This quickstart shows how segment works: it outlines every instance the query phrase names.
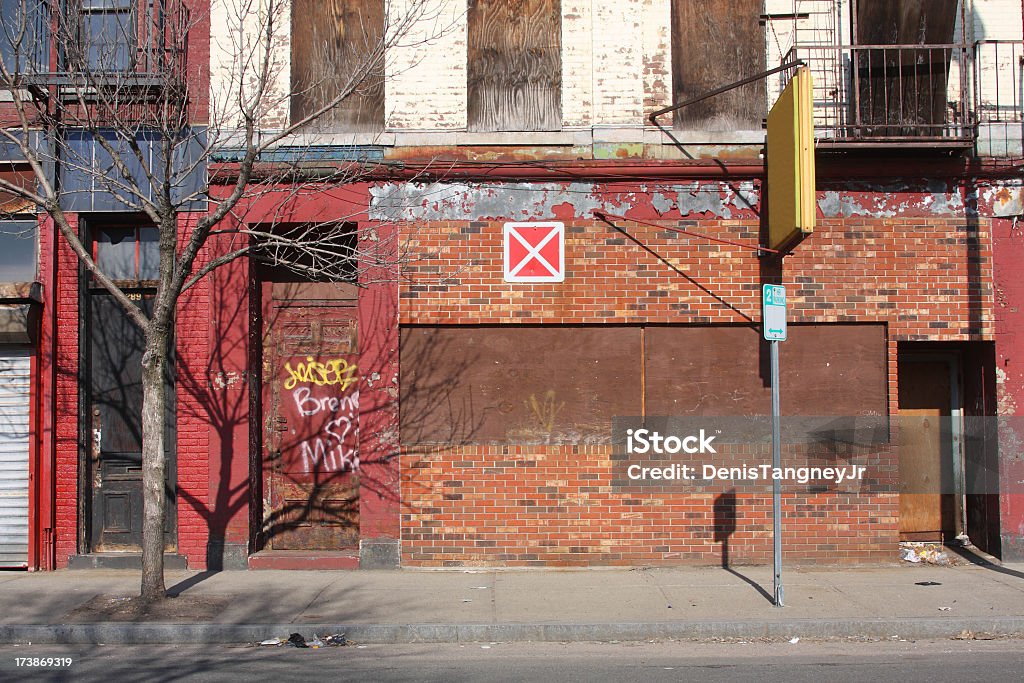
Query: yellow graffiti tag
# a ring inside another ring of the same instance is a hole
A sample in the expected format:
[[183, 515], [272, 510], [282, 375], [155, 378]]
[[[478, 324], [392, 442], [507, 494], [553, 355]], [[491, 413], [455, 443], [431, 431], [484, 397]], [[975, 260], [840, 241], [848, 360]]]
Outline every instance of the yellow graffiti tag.
[[340, 358], [323, 361], [315, 361], [313, 357], [307, 357], [305, 363], [300, 362], [293, 370], [289, 361], [285, 363], [284, 370], [287, 376], [283, 385], [286, 390], [294, 389], [299, 383], [311, 384], [317, 386], [339, 386], [343, 393], [348, 387], [357, 382], [357, 366], [345, 360]]
[[554, 390], [548, 390], [544, 395], [542, 399], [538, 400], [536, 394], [531, 394], [528, 400], [523, 402], [527, 409], [531, 411], [534, 417], [545, 431], [550, 432], [553, 430], [557, 414], [565, 407], [565, 402], [556, 402], [556, 395]]

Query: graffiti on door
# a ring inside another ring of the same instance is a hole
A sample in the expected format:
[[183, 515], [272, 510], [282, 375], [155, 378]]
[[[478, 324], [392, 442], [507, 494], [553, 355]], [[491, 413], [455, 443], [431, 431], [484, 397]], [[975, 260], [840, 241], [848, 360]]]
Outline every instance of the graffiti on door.
[[318, 358], [311, 356], [290, 359], [283, 364], [280, 379], [283, 391], [281, 410], [289, 437], [282, 440], [282, 470], [294, 478], [302, 480], [320, 475], [359, 471], [358, 442], [358, 423], [359, 401], [357, 365], [354, 357]]

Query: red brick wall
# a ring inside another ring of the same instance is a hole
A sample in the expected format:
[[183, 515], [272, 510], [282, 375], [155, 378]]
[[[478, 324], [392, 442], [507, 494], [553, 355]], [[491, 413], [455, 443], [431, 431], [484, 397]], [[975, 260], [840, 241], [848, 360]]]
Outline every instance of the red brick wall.
[[[209, 284], [204, 281], [185, 294], [178, 307], [177, 348], [177, 375], [179, 379], [177, 402], [178, 541], [180, 552], [188, 556], [190, 566], [205, 567], [206, 537], [206, 504], [209, 485], [209, 456], [208, 420], [199, 396], [191, 390], [189, 378], [206, 377], [210, 331]], [[78, 425], [79, 317], [78, 260], [64, 240], [58, 238], [58, 261], [55, 275], [57, 328], [55, 337], [56, 379], [56, 454], [56, 551], [58, 568], [67, 566], [69, 556], [78, 553], [78, 480], [79, 442]], [[181, 235], [187, 234], [197, 214], [182, 214], [179, 220]], [[71, 213], [68, 218], [73, 228], [77, 230], [78, 216]]]
[[[714, 540], [710, 497], [679, 493], [639, 494], [611, 490], [610, 447], [462, 446], [417, 453], [408, 446], [402, 460], [403, 563], [416, 566], [636, 564], [718, 561], [722, 544]], [[502, 223], [498, 221], [418, 223], [407, 231], [411, 252], [400, 294], [402, 324], [550, 324], [613, 323], [738, 324], [760, 319], [760, 285], [773, 277], [752, 252], [618, 221], [663, 261], [604, 223], [578, 220], [566, 222], [566, 281], [561, 284], [508, 284], [502, 280]], [[813, 236], [786, 258], [781, 281], [788, 285], [790, 320], [797, 322], [882, 322], [888, 326], [889, 412], [896, 412], [896, 342], [903, 340], [976, 340], [992, 338], [991, 238], [987, 221], [926, 215], [910, 218], [824, 218]], [[810, 494], [786, 500], [787, 556], [794, 561], [852, 562], [894, 560], [898, 529], [898, 496], [892, 492], [869, 495]], [[738, 495], [739, 526], [730, 541], [732, 561], [767, 561], [771, 555], [770, 497]], [[758, 221], [703, 219], [670, 224], [756, 245]]]
[[[58, 237], [57, 262], [55, 276], [57, 329], [54, 336], [56, 373], [55, 430], [56, 563], [59, 568], [67, 566], [69, 556], [77, 553], [78, 531], [78, 442], [78, 377], [79, 315], [78, 260], [65, 241]], [[69, 215], [68, 220], [73, 229], [78, 229], [77, 215]]]
[[[189, 568], [205, 568], [209, 510], [209, 432], [206, 401], [209, 385], [208, 372], [211, 318], [209, 279], [203, 279], [184, 293], [178, 303], [176, 315], [176, 432], [178, 504], [177, 515], [178, 553], [186, 556]], [[183, 243], [199, 215], [185, 213], [179, 215], [179, 243]], [[205, 262], [207, 256], [204, 249], [197, 260], [197, 267]]]

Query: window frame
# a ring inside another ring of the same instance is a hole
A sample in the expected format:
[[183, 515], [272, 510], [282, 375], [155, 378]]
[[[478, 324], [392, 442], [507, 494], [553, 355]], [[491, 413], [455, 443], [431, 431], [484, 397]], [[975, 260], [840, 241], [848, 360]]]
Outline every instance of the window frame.
[[33, 233], [32, 242], [31, 276], [27, 279], [7, 279], [0, 276], [0, 284], [35, 282], [39, 280], [39, 226], [38, 217], [33, 214], [7, 214], [0, 216], [0, 236], [5, 236], [9, 234], [7, 227], [13, 223], [25, 224], [25, 230], [31, 223]]
[[[142, 222], [126, 221], [101, 221], [89, 226], [90, 246], [90, 254], [97, 266], [108, 278], [124, 287], [149, 289], [157, 286], [159, 281], [159, 227]], [[134, 246], [133, 260], [134, 277], [117, 277], [101, 264], [102, 256], [100, 252], [103, 244], [120, 244], [125, 238], [117, 241], [103, 242], [100, 235], [108, 234], [112, 231], [130, 231]], [[153, 272], [143, 272], [143, 261], [142, 244], [152, 240], [142, 240], [143, 231], [153, 231], [156, 244], [156, 258]], [[93, 286], [97, 285], [93, 276]], [[152, 275], [152, 277], [141, 277], [144, 275]]]
[[[136, 67], [139, 36], [138, 15], [135, 0], [76, 0], [77, 24], [77, 39], [83, 63], [89, 70], [101, 73], [120, 73], [132, 71]], [[96, 62], [91, 54], [95, 46], [87, 29], [87, 20], [96, 17], [115, 17], [116, 34], [115, 41], [106, 40], [99, 43], [104, 51]], [[119, 62], [108, 65], [106, 49], [113, 47], [115, 58], [122, 47], [126, 53], [123, 65], [119, 60], [109, 60]], [[116, 20], [121, 15], [127, 16], [127, 21]]]

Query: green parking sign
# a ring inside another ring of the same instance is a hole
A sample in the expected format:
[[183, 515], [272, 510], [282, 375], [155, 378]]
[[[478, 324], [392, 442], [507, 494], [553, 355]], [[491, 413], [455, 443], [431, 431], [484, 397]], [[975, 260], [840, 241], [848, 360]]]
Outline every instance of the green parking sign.
[[763, 285], [762, 291], [763, 335], [764, 339], [770, 341], [785, 341], [787, 337], [786, 312], [786, 296], [785, 287], [781, 285]]

